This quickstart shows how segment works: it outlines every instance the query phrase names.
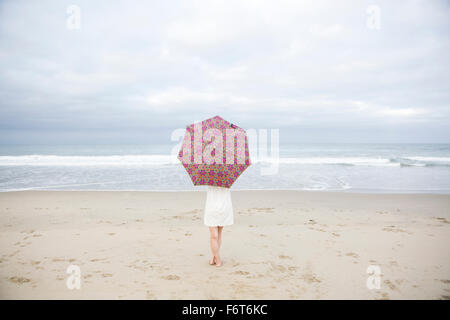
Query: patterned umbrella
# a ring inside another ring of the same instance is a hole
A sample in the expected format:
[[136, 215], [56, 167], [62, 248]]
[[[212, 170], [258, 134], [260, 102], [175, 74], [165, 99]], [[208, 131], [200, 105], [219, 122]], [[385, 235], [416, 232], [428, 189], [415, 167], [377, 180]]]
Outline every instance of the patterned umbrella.
[[251, 163], [250, 161], [247, 136], [245, 130], [225, 120], [219, 116], [218, 116], [187, 126], [183, 144], [178, 157], [190, 176], [194, 185], [209, 185], [229, 188]]

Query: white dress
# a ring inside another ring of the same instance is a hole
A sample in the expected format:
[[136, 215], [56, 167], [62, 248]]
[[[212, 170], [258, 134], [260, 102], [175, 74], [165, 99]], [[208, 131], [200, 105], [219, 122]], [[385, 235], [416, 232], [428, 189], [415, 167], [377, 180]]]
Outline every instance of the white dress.
[[233, 210], [232, 206], [230, 189], [228, 188], [212, 186], [208, 186], [207, 196], [206, 201], [204, 213], [204, 224], [207, 226], [227, 226], [233, 224]]

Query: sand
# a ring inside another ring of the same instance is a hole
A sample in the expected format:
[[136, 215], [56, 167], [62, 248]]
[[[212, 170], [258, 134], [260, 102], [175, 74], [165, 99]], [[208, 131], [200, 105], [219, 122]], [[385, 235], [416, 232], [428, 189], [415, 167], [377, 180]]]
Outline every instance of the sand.
[[[235, 225], [224, 229], [222, 249], [223, 267], [210, 266], [209, 233], [202, 220], [205, 192], [99, 192], [28, 191], [0, 193], [0, 298], [5, 299], [450, 299], [450, 195], [376, 194], [288, 191], [232, 191], [235, 214]], [[72, 265], [80, 268], [80, 289], [68, 289], [66, 270]], [[369, 267], [382, 273], [369, 279], [372, 290], [367, 287]]]

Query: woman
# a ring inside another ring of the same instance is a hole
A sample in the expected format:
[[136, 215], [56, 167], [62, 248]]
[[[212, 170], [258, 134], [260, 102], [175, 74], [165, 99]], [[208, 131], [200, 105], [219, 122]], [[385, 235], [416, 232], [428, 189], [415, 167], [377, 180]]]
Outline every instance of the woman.
[[229, 188], [225, 188], [213, 186], [208, 186], [204, 215], [204, 224], [209, 227], [210, 233], [210, 244], [212, 253], [212, 257], [210, 261], [210, 265], [214, 265], [220, 267], [222, 264], [219, 251], [222, 243], [222, 236], [223, 226], [233, 225], [233, 211], [230, 190]]

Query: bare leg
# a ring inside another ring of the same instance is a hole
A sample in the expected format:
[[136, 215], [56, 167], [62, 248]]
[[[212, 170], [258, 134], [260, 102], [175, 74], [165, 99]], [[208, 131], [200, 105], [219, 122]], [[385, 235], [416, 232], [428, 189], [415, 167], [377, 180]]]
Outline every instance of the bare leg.
[[210, 243], [211, 249], [213, 256], [213, 258], [211, 259], [210, 264], [214, 264], [211, 262], [215, 262], [216, 266], [220, 266], [221, 264], [221, 262], [219, 254], [218, 232], [218, 227], [209, 227], [210, 233]]
[[218, 226], [218, 241], [219, 249], [220, 249], [222, 241], [222, 236], [223, 226]]
[[[222, 236], [223, 226], [219, 226], [217, 227], [218, 233], [218, 253], [219, 253], [222, 241]], [[216, 262], [216, 266], [221, 266], [222, 262], [221, 263], [220, 254], [219, 256], [218, 254], [219, 258]]]

